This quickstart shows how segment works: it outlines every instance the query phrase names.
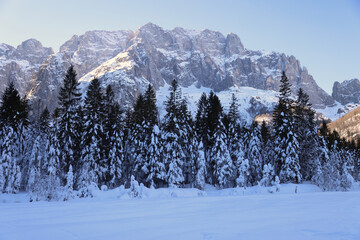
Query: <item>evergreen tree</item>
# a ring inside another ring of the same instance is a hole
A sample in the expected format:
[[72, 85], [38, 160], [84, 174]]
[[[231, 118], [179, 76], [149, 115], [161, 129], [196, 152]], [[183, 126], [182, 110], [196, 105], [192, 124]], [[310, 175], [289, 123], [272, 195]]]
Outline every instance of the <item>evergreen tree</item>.
[[82, 154], [83, 165], [82, 174], [80, 177], [80, 184], [88, 185], [92, 182], [96, 184], [100, 187], [101, 185], [105, 184], [107, 167], [104, 156], [103, 139], [104, 139], [103, 122], [104, 115], [103, 110], [104, 106], [103, 101], [102, 90], [98, 79], [93, 79], [90, 83], [86, 95], [84, 107], [84, 132], [82, 138], [81, 146], [83, 147]]
[[169, 185], [173, 187], [178, 185], [184, 182], [184, 175], [183, 171], [187, 156], [185, 151], [186, 143], [185, 144], [186, 137], [183, 131], [183, 127], [186, 127], [186, 120], [184, 119], [187, 115], [186, 108], [184, 113], [182, 113], [182, 98], [180, 89], [176, 80], [174, 80], [171, 85], [170, 89], [170, 95], [165, 103], [166, 109], [166, 114], [164, 118], [163, 126], [164, 136], [164, 160], [167, 166], [168, 171], [167, 173], [168, 181]]
[[313, 111], [309, 102], [309, 96], [300, 88], [298, 92], [298, 96], [296, 101], [295, 112], [295, 124], [296, 132], [298, 137], [299, 147], [298, 153], [299, 157], [299, 162], [301, 169], [301, 173], [305, 181], [306, 180], [310, 180], [314, 173], [313, 171], [315, 168], [318, 145], [318, 140], [317, 131], [314, 118], [315, 112]]
[[81, 155], [80, 146], [79, 148], [81, 137], [81, 114], [80, 101], [81, 95], [78, 82], [76, 78], [76, 73], [72, 65], [71, 65], [67, 71], [63, 82], [63, 86], [61, 86], [59, 94], [59, 107], [57, 111], [59, 115], [59, 126], [58, 137], [59, 145], [61, 148], [60, 162], [62, 171], [61, 177], [62, 181], [66, 183], [66, 175], [69, 171], [70, 164], [74, 167], [74, 172], [76, 173], [80, 167], [80, 163], [79, 160]]
[[22, 100], [18, 91], [14, 86], [12, 81], [7, 88], [2, 96], [2, 103], [0, 109], [0, 118], [3, 123], [12, 127], [14, 131], [19, 132], [20, 125], [26, 126], [30, 123], [27, 118], [29, 109], [28, 102], [25, 97]]
[[3, 150], [1, 158], [2, 160], [0, 166], [0, 170], [2, 173], [2, 178], [0, 181], [3, 184], [0, 187], [2, 192], [9, 193], [15, 193], [19, 191], [20, 187], [21, 175], [20, 168], [17, 162], [17, 156], [16, 151], [17, 153], [16, 145], [17, 147], [17, 141], [16, 143], [18, 137], [16, 133], [11, 126], [5, 129], [5, 138], [3, 142]]
[[226, 136], [224, 132], [224, 128], [220, 120], [220, 126], [218, 126], [213, 148], [210, 150], [210, 154], [211, 160], [210, 165], [214, 165], [213, 172], [213, 184], [217, 184], [218, 186], [222, 188], [231, 186], [231, 179], [233, 175], [233, 169], [234, 169], [231, 157], [226, 144]]
[[247, 158], [249, 161], [250, 178], [249, 180], [252, 185], [255, 185], [261, 180], [262, 176], [262, 167], [263, 165], [261, 149], [262, 149], [261, 142], [262, 144], [261, 138], [261, 134], [260, 129], [257, 123], [258, 122], [253, 121], [253, 122], [250, 129], [250, 133], [248, 146], [247, 151]]
[[[148, 178], [149, 173], [147, 168], [151, 160], [147, 150], [148, 146], [152, 143], [153, 135], [155, 126], [158, 126], [158, 112], [156, 104], [156, 98], [155, 91], [150, 84], [144, 95], [145, 96], [139, 95], [134, 106], [134, 111], [132, 117], [133, 122], [131, 125], [130, 141], [132, 145], [131, 147], [131, 151], [133, 155], [130, 162], [134, 162], [133, 172], [138, 180], [142, 183], [146, 183]], [[156, 146], [157, 149], [160, 146]]]
[[197, 148], [198, 149], [194, 148], [194, 153], [196, 161], [194, 161], [196, 167], [194, 173], [196, 174], [195, 177], [195, 187], [200, 188], [198, 189], [203, 190], [205, 186], [206, 174], [206, 165], [205, 158], [204, 149], [203, 145], [201, 141], [198, 143], [195, 139], [197, 138], [194, 138], [195, 141], [193, 146], [196, 146]]
[[119, 104], [114, 100], [114, 94], [110, 84], [106, 89], [106, 93], [104, 97], [104, 118], [103, 122], [104, 136], [103, 146], [104, 150], [104, 157], [106, 160], [106, 177], [105, 177], [107, 185], [112, 188], [119, 186], [121, 181], [123, 177], [123, 172], [127, 169], [124, 169], [124, 145], [125, 141], [123, 125], [123, 120], [121, 116], [122, 112], [121, 112]]
[[292, 106], [293, 102], [290, 98], [291, 91], [290, 90], [290, 85], [289, 81], [284, 72], [281, 78], [281, 83], [279, 101], [274, 110], [273, 117], [273, 128], [275, 152], [276, 153], [274, 161], [275, 174], [279, 176], [281, 182], [294, 182], [298, 183], [302, 180], [300, 171], [298, 151], [299, 147], [298, 142], [298, 137], [296, 134], [296, 126], [294, 122], [293, 111]]

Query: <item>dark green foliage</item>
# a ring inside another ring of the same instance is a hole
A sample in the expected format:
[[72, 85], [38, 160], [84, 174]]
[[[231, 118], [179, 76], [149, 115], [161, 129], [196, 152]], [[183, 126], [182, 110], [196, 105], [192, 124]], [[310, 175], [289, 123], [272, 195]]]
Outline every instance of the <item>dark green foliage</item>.
[[29, 109], [28, 101], [24, 98], [21, 99], [18, 90], [14, 86], [12, 81], [6, 89], [2, 97], [2, 101], [0, 109], [0, 118], [3, 123], [11, 126], [15, 131], [19, 130], [20, 125], [27, 126], [30, 122], [27, 120]]
[[57, 111], [56, 111], [59, 117], [58, 123], [59, 125], [58, 138], [61, 149], [60, 164], [63, 171], [61, 176], [62, 181], [66, 182], [66, 175], [69, 171], [70, 164], [74, 167], [74, 172], [78, 172], [81, 164], [80, 159], [81, 153], [80, 146], [82, 121], [82, 116], [81, 109], [80, 105], [81, 95], [79, 88], [79, 84], [76, 78], [76, 73], [72, 65], [71, 65], [67, 71], [61, 88], [59, 94], [59, 107]]

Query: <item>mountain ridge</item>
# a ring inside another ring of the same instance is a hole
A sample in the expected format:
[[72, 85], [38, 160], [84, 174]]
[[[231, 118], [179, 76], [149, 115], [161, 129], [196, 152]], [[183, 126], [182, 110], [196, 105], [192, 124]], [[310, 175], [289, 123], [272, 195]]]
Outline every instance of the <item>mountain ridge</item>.
[[[46, 105], [51, 111], [56, 107], [58, 91], [67, 68], [72, 63], [84, 88], [93, 77], [99, 77], [104, 85], [113, 84], [117, 93], [118, 100], [128, 105], [132, 103], [138, 94], [142, 92], [147, 84], [152, 84], [157, 90], [176, 78], [182, 87], [196, 86], [210, 88], [217, 92], [223, 91], [233, 87], [249, 87], [264, 90], [278, 90], [281, 72], [285, 71], [293, 86], [292, 90], [294, 94], [301, 86], [308, 93], [314, 106], [318, 108], [323, 108], [334, 104], [334, 99], [318, 86], [313, 78], [294, 56], [288, 56], [283, 53], [257, 51], [246, 49], [237, 35], [233, 33], [225, 34], [207, 29], [201, 30], [191, 30], [178, 27], [171, 30], [166, 30], [153, 23], [147, 23], [134, 32], [130, 30], [108, 31], [97, 30], [89, 31], [82, 35], [75, 35], [61, 46], [58, 53], [52, 52], [39, 64], [33, 66], [34, 70], [29, 77], [19, 77], [14, 80], [18, 82], [26, 82], [27, 86], [20, 89], [23, 94], [27, 90], [31, 96], [31, 100], [38, 103], [35, 111], [41, 111]], [[9, 81], [7, 77], [1, 78], [0, 74], [0, 84], [6, 85]], [[1, 51], [5, 45], [0, 45], [0, 57], [4, 56]], [[31, 51], [27, 56], [32, 55]]]

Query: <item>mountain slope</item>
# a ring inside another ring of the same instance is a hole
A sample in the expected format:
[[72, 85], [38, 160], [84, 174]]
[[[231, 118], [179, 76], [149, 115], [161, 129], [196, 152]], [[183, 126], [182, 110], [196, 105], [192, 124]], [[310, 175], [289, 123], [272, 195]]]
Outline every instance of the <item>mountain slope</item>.
[[335, 121], [328, 124], [328, 127], [331, 131], [336, 130], [339, 134], [341, 138], [345, 138], [349, 141], [354, 140], [352, 139], [356, 140], [360, 138], [360, 107], [357, 108], [351, 111]]
[[53, 50], [51, 48], [47, 48], [43, 47], [41, 43], [34, 39], [29, 39], [20, 44], [17, 48], [11, 46], [6, 44], [0, 44], [0, 92], [3, 92], [6, 87], [10, 82], [14, 82], [16, 88], [23, 94], [31, 89], [31, 85], [30, 80], [32, 76], [38, 69], [45, 59], [51, 54], [53, 54]]
[[135, 34], [127, 49], [114, 58], [106, 62], [80, 79], [85, 87], [90, 80], [96, 77], [100, 79], [104, 85], [112, 84], [116, 90], [118, 99], [125, 104], [132, 104], [138, 93], [143, 91], [150, 82], [157, 90], [166, 83], [169, 84], [174, 79], [178, 80], [179, 84], [184, 87], [194, 86], [210, 88], [217, 92], [223, 91], [233, 87], [250, 87], [265, 90], [278, 90], [280, 83], [281, 71], [285, 71], [293, 86], [294, 94], [301, 86], [310, 96], [311, 101], [315, 107], [320, 108], [333, 104], [335, 100], [318, 86], [306, 69], [301, 67], [299, 62], [295, 57], [273, 52], [254, 51], [245, 49], [240, 40], [235, 34], [230, 33], [225, 37], [219, 32], [207, 30], [197, 31], [178, 28], [171, 30], [165, 30], [156, 25], [149, 23], [140, 28]]
[[[73, 64], [80, 80], [84, 91], [90, 80], [96, 77], [100, 79], [104, 86], [112, 84], [118, 100], [124, 107], [132, 104], [139, 93], [144, 91], [148, 84], [152, 84], [158, 92], [175, 78], [183, 88], [196, 86], [195, 91], [199, 91], [203, 88], [211, 89], [219, 93], [234, 88], [249, 87], [255, 89], [277, 91], [279, 87], [281, 74], [284, 70], [293, 86], [292, 90], [294, 94], [301, 87], [309, 94], [311, 103], [317, 108], [323, 108], [334, 104], [334, 99], [318, 86], [312, 77], [294, 56], [288, 56], [282, 53], [249, 50], [244, 47], [237, 35], [230, 33], [225, 36], [219, 32], [206, 29], [201, 31], [184, 29], [179, 27], [172, 30], [165, 30], [155, 24], [149, 23], [139, 28], [135, 33], [129, 30], [123, 31], [90, 31], [80, 36], [74, 36], [60, 47], [60, 51], [56, 53], [44, 50], [25, 51], [22, 55], [10, 54], [15, 51], [6, 45], [1, 45], [0, 52], [0, 64], [4, 64], [14, 58], [18, 61], [13, 68], [18, 69], [23, 61], [31, 62], [31, 68], [17, 72], [9, 71], [0, 80], [4, 87], [11, 78], [15, 82], [22, 94], [30, 89], [31, 102], [35, 103], [33, 110], [35, 114], [47, 106], [51, 112], [57, 107], [58, 92], [63, 80], [64, 75], [68, 67]], [[24, 51], [21, 46], [17, 51]], [[13, 56], [21, 56], [19, 59]]]
[[129, 30], [127, 31], [90, 31], [80, 36], [75, 35], [68, 41], [60, 47], [60, 52], [52, 55], [43, 63], [36, 74], [32, 79], [32, 84], [33, 88], [31, 89], [32, 101], [37, 102], [34, 112], [39, 112], [47, 106], [51, 112], [57, 107], [57, 103], [58, 93], [67, 69], [72, 64], [73, 64], [79, 79], [81, 77], [96, 67], [115, 56], [126, 48], [127, 44], [133, 33], [133, 32]]

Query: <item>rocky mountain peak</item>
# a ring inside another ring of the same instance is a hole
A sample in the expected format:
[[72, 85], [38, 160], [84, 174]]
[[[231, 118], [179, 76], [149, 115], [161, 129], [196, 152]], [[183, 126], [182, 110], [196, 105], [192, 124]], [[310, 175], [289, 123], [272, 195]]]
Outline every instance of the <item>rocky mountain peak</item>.
[[245, 49], [243, 45], [240, 40], [240, 39], [237, 35], [233, 33], [229, 33], [226, 38], [225, 53], [226, 56], [229, 57], [232, 55], [237, 54], [241, 55], [242, 54], [245, 52]]
[[332, 97], [337, 101], [344, 105], [345, 105], [349, 103], [359, 103], [360, 101], [360, 83], [359, 79], [354, 78], [356, 79], [346, 80], [340, 83], [341, 82], [336, 81], [333, 86], [333, 88]]

